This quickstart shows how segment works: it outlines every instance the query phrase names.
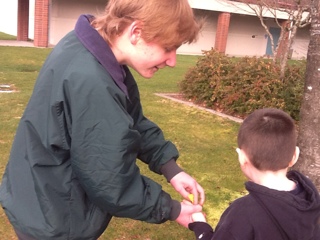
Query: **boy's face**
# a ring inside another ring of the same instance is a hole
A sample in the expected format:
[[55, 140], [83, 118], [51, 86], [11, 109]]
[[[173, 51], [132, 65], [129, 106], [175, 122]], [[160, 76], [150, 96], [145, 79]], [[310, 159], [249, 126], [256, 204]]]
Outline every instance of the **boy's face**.
[[158, 70], [163, 68], [167, 66], [172, 67], [176, 66], [176, 49], [167, 50], [156, 43], [150, 42], [152, 43], [147, 43], [141, 38], [137, 44], [136, 43], [135, 50], [136, 50], [134, 58], [131, 62], [131, 67], [137, 71], [140, 75], [146, 78], [151, 78]]

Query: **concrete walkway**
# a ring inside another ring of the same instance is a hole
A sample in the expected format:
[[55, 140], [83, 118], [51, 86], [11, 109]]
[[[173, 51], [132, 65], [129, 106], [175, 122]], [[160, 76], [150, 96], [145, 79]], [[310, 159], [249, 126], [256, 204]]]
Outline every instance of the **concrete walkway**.
[[241, 123], [243, 122], [243, 119], [242, 119], [225, 114], [214, 110], [199, 106], [198, 105], [188, 101], [183, 100], [179, 98], [176, 98], [175, 96], [180, 94], [174, 93], [173, 94], [167, 93], [156, 93], [155, 95], [172, 100], [173, 101], [177, 102], [193, 107], [203, 110], [216, 115], [236, 122]]
[[30, 47], [34, 47], [34, 45], [32, 41], [25, 41], [9, 40], [0, 40], [0, 46], [13, 46]]

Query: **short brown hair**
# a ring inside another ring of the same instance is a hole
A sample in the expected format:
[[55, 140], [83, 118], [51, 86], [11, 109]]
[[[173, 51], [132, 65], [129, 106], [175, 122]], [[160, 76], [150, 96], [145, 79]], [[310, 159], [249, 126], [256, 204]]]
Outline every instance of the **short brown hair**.
[[141, 37], [147, 42], [154, 41], [164, 47], [170, 49], [177, 48], [184, 43], [191, 43], [197, 40], [197, 39], [202, 23], [196, 21], [193, 11], [188, 2], [188, 0], [109, 0], [103, 15], [94, 19], [91, 24], [96, 28], [106, 41], [110, 44], [116, 36], [122, 34], [125, 29], [134, 21], [142, 21], [142, 33]]
[[292, 118], [288, 114], [281, 110], [272, 108], [266, 108], [257, 110], [250, 114], [244, 121], [240, 128], [238, 135], [238, 147], [244, 151], [249, 159], [253, 166], [262, 171], [267, 170], [275, 171], [286, 168], [293, 157], [296, 145], [296, 133], [295, 124]]

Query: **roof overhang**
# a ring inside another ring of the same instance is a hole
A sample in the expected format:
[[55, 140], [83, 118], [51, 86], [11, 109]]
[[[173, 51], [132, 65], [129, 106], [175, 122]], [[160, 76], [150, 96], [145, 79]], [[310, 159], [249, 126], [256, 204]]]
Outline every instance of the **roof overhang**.
[[[258, 8], [258, 5], [252, 4], [251, 3], [249, 7], [249, 4], [240, 2], [223, 0], [189, 0], [189, 3], [192, 8], [197, 9], [213, 11], [222, 12], [227, 12], [237, 14], [247, 15], [252, 16], [256, 16], [256, 15], [255, 11], [251, 8]], [[273, 18], [282, 19], [288, 19], [289, 14], [284, 11], [277, 10], [268, 8], [265, 8], [262, 13], [263, 17], [269, 18]], [[304, 13], [305, 17], [309, 14], [308, 13]]]

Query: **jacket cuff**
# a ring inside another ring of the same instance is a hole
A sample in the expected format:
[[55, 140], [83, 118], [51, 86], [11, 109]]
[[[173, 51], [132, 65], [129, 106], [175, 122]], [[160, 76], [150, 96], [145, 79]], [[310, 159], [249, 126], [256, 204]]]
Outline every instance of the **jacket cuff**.
[[170, 181], [174, 176], [183, 171], [177, 164], [175, 160], [173, 159], [172, 159], [168, 161], [168, 162], [161, 166], [160, 170], [163, 175], [164, 175], [168, 182], [170, 182]]
[[179, 202], [176, 200], [172, 200], [172, 206], [170, 216], [170, 220], [173, 221], [177, 219], [180, 214], [181, 210], [181, 206], [180, 202]]
[[208, 223], [204, 222], [193, 222], [188, 224], [188, 228], [195, 233], [196, 239], [211, 239], [211, 238], [213, 235], [213, 229]]

